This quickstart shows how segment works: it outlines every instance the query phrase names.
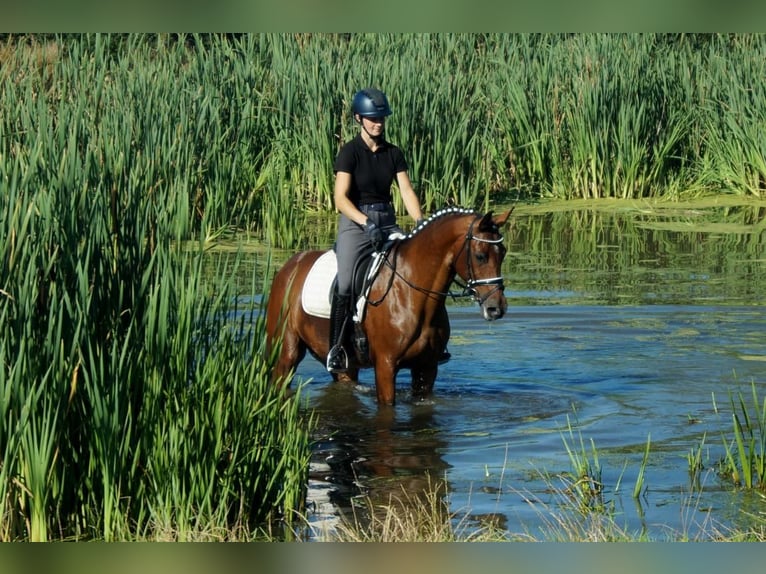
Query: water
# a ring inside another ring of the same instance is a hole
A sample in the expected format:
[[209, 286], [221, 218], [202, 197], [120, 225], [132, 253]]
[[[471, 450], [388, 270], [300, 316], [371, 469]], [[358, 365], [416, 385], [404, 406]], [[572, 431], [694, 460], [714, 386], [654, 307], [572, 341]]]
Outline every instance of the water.
[[[490, 521], [511, 533], [543, 538], [553, 513], [567, 510], [573, 500], [564, 495], [574, 468], [568, 448], [592, 464], [597, 454], [603, 491], [600, 499], [626, 531], [660, 538], [681, 533], [692, 538], [714, 528], [747, 526], [749, 513], [764, 515], [766, 505], [762, 498], [738, 493], [715, 473], [726, 441], [733, 439], [730, 396], [741, 392], [749, 405], [753, 383], [762, 401], [766, 394], [766, 337], [764, 235], [758, 226], [761, 219], [747, 210], [725, 212], [725, 223], [738, 222], [738, 227], [699, 231], [723, 216], [716, 210], [648, 215], [592, 212], [550, 213], [517, 217], [516, 226], [508, 236], [509, 253], [506, 263], [508, 314], [500, 321], [485, 323], [474, 305], [450, 304], [452, 361], [440, 368], [433, 397], [420, 403], [410, 399], [408, 373], [399, 373], [396, 408], [381, 410], [376, 406], [372, 370], [362, 371], [360, 384], [352, 387], [332, 383], [321, 365], [308, 357], [296, 373], [319, 416], [311, 475], [314, 522], [330, 519], [364, 495], [382, 503], [406, 493], [423, 492], [436, 477], [446, 481], [445, 501], [468, 528]], [[650, 449], [640, 497], [632, 497], [647, 444]], [[688, 457], [698, 449], [705, 469], [695, 478], [690, 475]]]

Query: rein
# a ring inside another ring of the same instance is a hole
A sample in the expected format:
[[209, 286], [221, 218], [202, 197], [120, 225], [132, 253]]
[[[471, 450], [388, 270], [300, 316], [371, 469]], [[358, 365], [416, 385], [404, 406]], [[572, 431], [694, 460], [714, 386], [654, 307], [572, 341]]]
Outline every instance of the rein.
[[[456, 260], [464, 250], [466, 254], [466, 261], [469, 279], [464, 284], [459, 280], [456, 272], [451, 282], [461, 287], [462, 292], [445, 291], [447, 292], [433, 290], [416, 285], [399, 273], [396, 267], [396, 256], [393, 264], [389, 257], [389, 253], [385, 254], [384, 263], [393, 271], [382, 295], [377, 301], [368, 301], [369, 305], [376, 306], [382, 303], [390, 290], [396, 276], [412, 289], [425, 294], [455, 298], [472, 297], [481, 305], [492, 295], [497, 291], [504, 289], [504, 282], [502, 276], [480, 279], [473, 279], [473, 268], [471, 262], [471, 250], [469, 246], [471, 241], [475, 241], [490, 244], [498, 244], [503, 242], [502, 235], [497, 239], [487, 239], [476, 237], [473, 233], [474, 224], [482, 217], [478, 216], [472, 221], [463, 243], [456, 256]], [[482, 299], [478, 297], [475, 287], [484, 285], [495, 285], [495, 289], [486, 294]], [[397, 244], [391, 252], [395, 252], [399, 248]]]

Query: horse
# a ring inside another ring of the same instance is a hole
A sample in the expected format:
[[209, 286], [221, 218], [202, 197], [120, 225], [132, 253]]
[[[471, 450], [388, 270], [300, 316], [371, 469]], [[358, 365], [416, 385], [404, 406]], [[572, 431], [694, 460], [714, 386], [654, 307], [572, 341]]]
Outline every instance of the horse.
[[[396, 374], [403, 369], [410, 369], [413, 398], [423, 399], [432, 393], [438, 370], [439, 361], [450, 337], [450, 323], [445, 303], [453, 283], [464, 288], [460, 295], [471, 296], [478, 303], [483, 319], [492, 321], [502, 318], [507, 308], [501, 266], [506, 252], [501, 231], [508, 221], [513, 208], [498, 216], [458, 207], [447, 207], [436, 212], [405, 236], [392, 241], [377, 255], [380, 263], [357, 307], [354, 329], [359, 337], [350, 356], [354, 361], [347, 373], [333, 374], [334, 381], [357, 382], [360, 368], [374, 368], [376, 397], [379, 405], [395, 405]], [[329, 350], [329, 304], [332, 286], [327, 279], [321, 288], [307, 280], [313, 267], [323, 260], [331, 275], [337, 267], [333, 250], [311, 250], [296, 253], [276, 272], [269, 291], [266, 313], [266, 332], [268, 353], [278, 352], [271, 377], [278, 385], [290, 375], [308, 352], [324, 365]], [[304, 297], [311, 291], [320, 294], [325, 306], [325, 313], [307, 312]]]

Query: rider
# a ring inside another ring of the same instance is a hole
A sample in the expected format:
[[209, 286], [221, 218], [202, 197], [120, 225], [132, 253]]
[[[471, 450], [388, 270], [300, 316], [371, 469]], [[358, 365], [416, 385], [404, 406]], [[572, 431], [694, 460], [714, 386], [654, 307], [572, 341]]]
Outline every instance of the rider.
[[408, 177], [408, 165], [400, 148], [385, 139], [385, 118], [392, 114], [386, 95], [376, 88], [365, 88], [353, 96], [352, 111], [355, 120], [360, 126], [360, 133], [340, 149], [334, 164], [335, 179], [334, 196], [335, 207], [340, 213], [335, 249], [337, 260], [337, 286], [333, 294], [330, 321], [330, 350], [327, 357], [326, 367], [329, 372], [341, 372], [349, 369], [348, 356], [341, 336], [352, 290], [352, 276], [355, 262], [370, 245], [378, 251], [391, 232], [399, 230], [392, 201], [392, 182], [396, 182], [408, 214], [419, 224], [423, 217], [419, 200]]

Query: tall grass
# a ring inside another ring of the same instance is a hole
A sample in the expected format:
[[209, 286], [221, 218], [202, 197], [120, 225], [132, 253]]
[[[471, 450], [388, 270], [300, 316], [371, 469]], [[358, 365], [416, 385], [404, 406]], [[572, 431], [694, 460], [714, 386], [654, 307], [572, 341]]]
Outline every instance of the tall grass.
[[766, 187], [766, 138], [762, 128], [766, 113], [762, 104], [766, 93], [763, 83], [754, 79], [766, 74], [766, 48], [761, 37], [735, 36], [719, 38], [711, 46], [707, 60], [711, 79], [704, 105], [703, 124], [708, 142], [702, 163], [706, 168], [702, 178], [718, 183], [724, 192], [761, 197]]
[[100, 181], [124, 194], [128, 188], [150, 194], [159, 187], [179, 185], [183, 190], [170, 205], [186, 211], [187, 232], [202, 230], [210, 236], [230, 227], [261, 233], [278, 247], [295, 248], [308, 244], [298, 232], [307, 213], [332, 211], [333, 160], [341, 144], [359, 132], [349, 110], [352, 93], [369, 84], [387, 91], [394, 113], [387, 124], [388, 137], [406, 151], [411, 175], [427, 211], [451, 201], [486, 208], [515, 192], [531, 198], [676, 198], [703, 193], [762, 195], [766, 147], [758, 129], [766, 116], [762, 84], [766, 38], [762, 35], [569, 34], [239, 34], [235, 35], [79, 35], [2, 36], [0, 49], [3, 131], [6, 164], [17, 152], [33, 160], [39, 128], [52, 121], [70, 126], [56, 135], [59, 145], [67, 138], [78, 147], [87, 141], [96, 151], [81, 178], [91, 186]]
[[[135, 67], [128, 58], [111, 60], [110, 44], [97, 35], [68, 46], [69, 58], [35, 70], [36, 51], [20, 51], [11, 73], [3, 66], [3, 114], [0, 123], [0, 417], [0, 535], [3, 540], [108, 539], [154, 538], [156, 532], [173, 532], [176, 539], [211, 530], [253, 532], [268, 519], [291, 515], [301, 507], [308, 456], [309, 423], [299, 412], [299, 396], [290, 399], [268, 382], [272, 360], [263, 347], [263, 321], [253, 303], [234, 308], [233, 269], [223, 259], [212, 278], [201, 273], [206, 228], [216, 222], [213, 187], [222, 184], [198, 147], [218, 134], [205, 118], [206, 97], [194, 101], [198, 111], [184, 111], [182, 102], [171, 100], [172, 71], [148, 57], [126, 83], [120, 71]], [[128, 38], [128, 51], [150, 50], [145, 43]], [[186, 237], [197, 237], [197, 249], [181, 250]], [[191, 213], [203, 207], [197, 220]]]

